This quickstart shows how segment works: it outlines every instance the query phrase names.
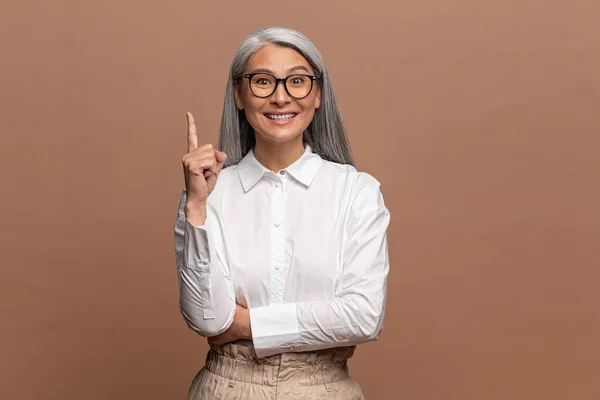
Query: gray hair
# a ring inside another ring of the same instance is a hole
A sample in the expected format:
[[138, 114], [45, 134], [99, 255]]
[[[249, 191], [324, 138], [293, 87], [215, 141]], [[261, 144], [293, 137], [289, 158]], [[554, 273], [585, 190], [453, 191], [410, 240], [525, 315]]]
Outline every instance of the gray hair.
[[320, 53], [316, 47], [306, 36], [292, 29], [281, 27], [272, 27], [253, 32], [244, 40], [234, 55], [231, 66], [225, 95], [218, 146], [223, 151], [228, 155], [225, 166], [235, 165], [254, 147], [255, 141], [254, 130], [247, 120], [244, 111], [237, 108], [235, 103], [234, 90], [236, 83], [243, 73], [251, 56], [268, 43], [293, 49], [300, 53], [308, 62], [314, 70], [321, 88], [321, 100], [320, 107], [316, 110], [312, 121], [303, 134], [303, 142], [311, 147], [313, 151], [324, 159], [338, 163], [354, 165], [352, 154], [349, 145], [340, 111], [336, 101], [330, 78]]

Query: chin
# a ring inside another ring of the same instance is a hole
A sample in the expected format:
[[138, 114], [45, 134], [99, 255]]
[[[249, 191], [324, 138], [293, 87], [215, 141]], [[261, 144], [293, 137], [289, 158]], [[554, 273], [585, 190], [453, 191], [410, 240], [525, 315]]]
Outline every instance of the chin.
[[260, 124], [259, 129], [255, 129], [255, 134], [260, 137], [264, 140], [271, 142], [283, 143], [287, 142], [292, 141], [300, 136], [301, 138], [305, 129], [300, 129], [296, 126], [267, 126]]
[[280, 130], [276, 131], [272, 130], [263, 130], [264, 133], [257, 133], [257, 136], [259, 136], [263, 139], [272, 142], [283, 143], [292, 141], [300, 136], [302, 136], [302, 132], [298, 133], [299, 132], [292, 132], [285, 130]]

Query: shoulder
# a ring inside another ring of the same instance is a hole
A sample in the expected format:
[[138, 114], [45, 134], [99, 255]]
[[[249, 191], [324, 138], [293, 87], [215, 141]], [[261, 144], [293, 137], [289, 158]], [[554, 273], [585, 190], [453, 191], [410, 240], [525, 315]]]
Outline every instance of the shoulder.
[[219, 181], [219, 180], [226, 181], [226, 182], [232, 179], [239, 179], [238, 176], [238, 165], [236, 164], [234, 165], [228, 166], [224, 168], [220, 171], [219, 176], [217, 183], [218, 185]]
[[226, 190], [233, 184], [239, 184], [238, 167], [237, 165], [232, 165], [222, 169], [219, 174], [215, 187], [211, 196], [218, 197], [222, 195], [224, 190]]
[[345, 164], [339, 164], [334, 162], [323, 160], [322, 168], [325, 173], [329, 175], [334, 179], [344, 183], [352, 209], [358, 210], [368, 208], [385, 208], [383, 197], [381, 190], [381, 183], [373, 176], [366, 172], [358, 171], [354, 166]]

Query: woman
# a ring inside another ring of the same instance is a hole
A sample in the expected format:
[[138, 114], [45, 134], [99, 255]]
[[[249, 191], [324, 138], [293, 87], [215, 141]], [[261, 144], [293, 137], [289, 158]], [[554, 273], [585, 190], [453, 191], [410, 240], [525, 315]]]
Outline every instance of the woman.
[[247, 37], [233, 57], [225, 98], [218, 150], [210, 144], [200, 145], [193, 117], [188, 113], [188, 152], [183, 158], [186, 187], [181, 197], [175, 229], [175, 248], [178, 267], [181, 311], [190, 328], [209, 339], [210, 348], [205, 365], [192, 382], [188, 399], [363, 399], [360, 385], [349, 376], [346, 363], [359, 343], [376, 340], [383, 326], [388, 268], [386, 231], [390, 220], [376, 179], [355, 169], [327, 70], [317, 49], [304, 35], [292, 30], [278, 27], [257, 31]]

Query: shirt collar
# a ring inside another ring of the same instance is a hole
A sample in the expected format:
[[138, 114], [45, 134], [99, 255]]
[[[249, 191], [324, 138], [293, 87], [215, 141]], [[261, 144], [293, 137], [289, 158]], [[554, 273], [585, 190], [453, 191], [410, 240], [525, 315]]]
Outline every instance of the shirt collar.
[[[291, 165], [285, 169], [292, 177], [307, 187], [312, 183], [321, 164], [322, 160], [320, 156], [312, 151], [312, 148], [307, 144], [305, 147], [305, 151], [302, 156]], [[266, 173], [270, 172], [268, 169], [258, 162], [254, 155], [252, 148], [248, 153], [238, 164], [237, 168], [239, 177], [243, 187], [246, 192], [252, 188], [262, 177]]]

